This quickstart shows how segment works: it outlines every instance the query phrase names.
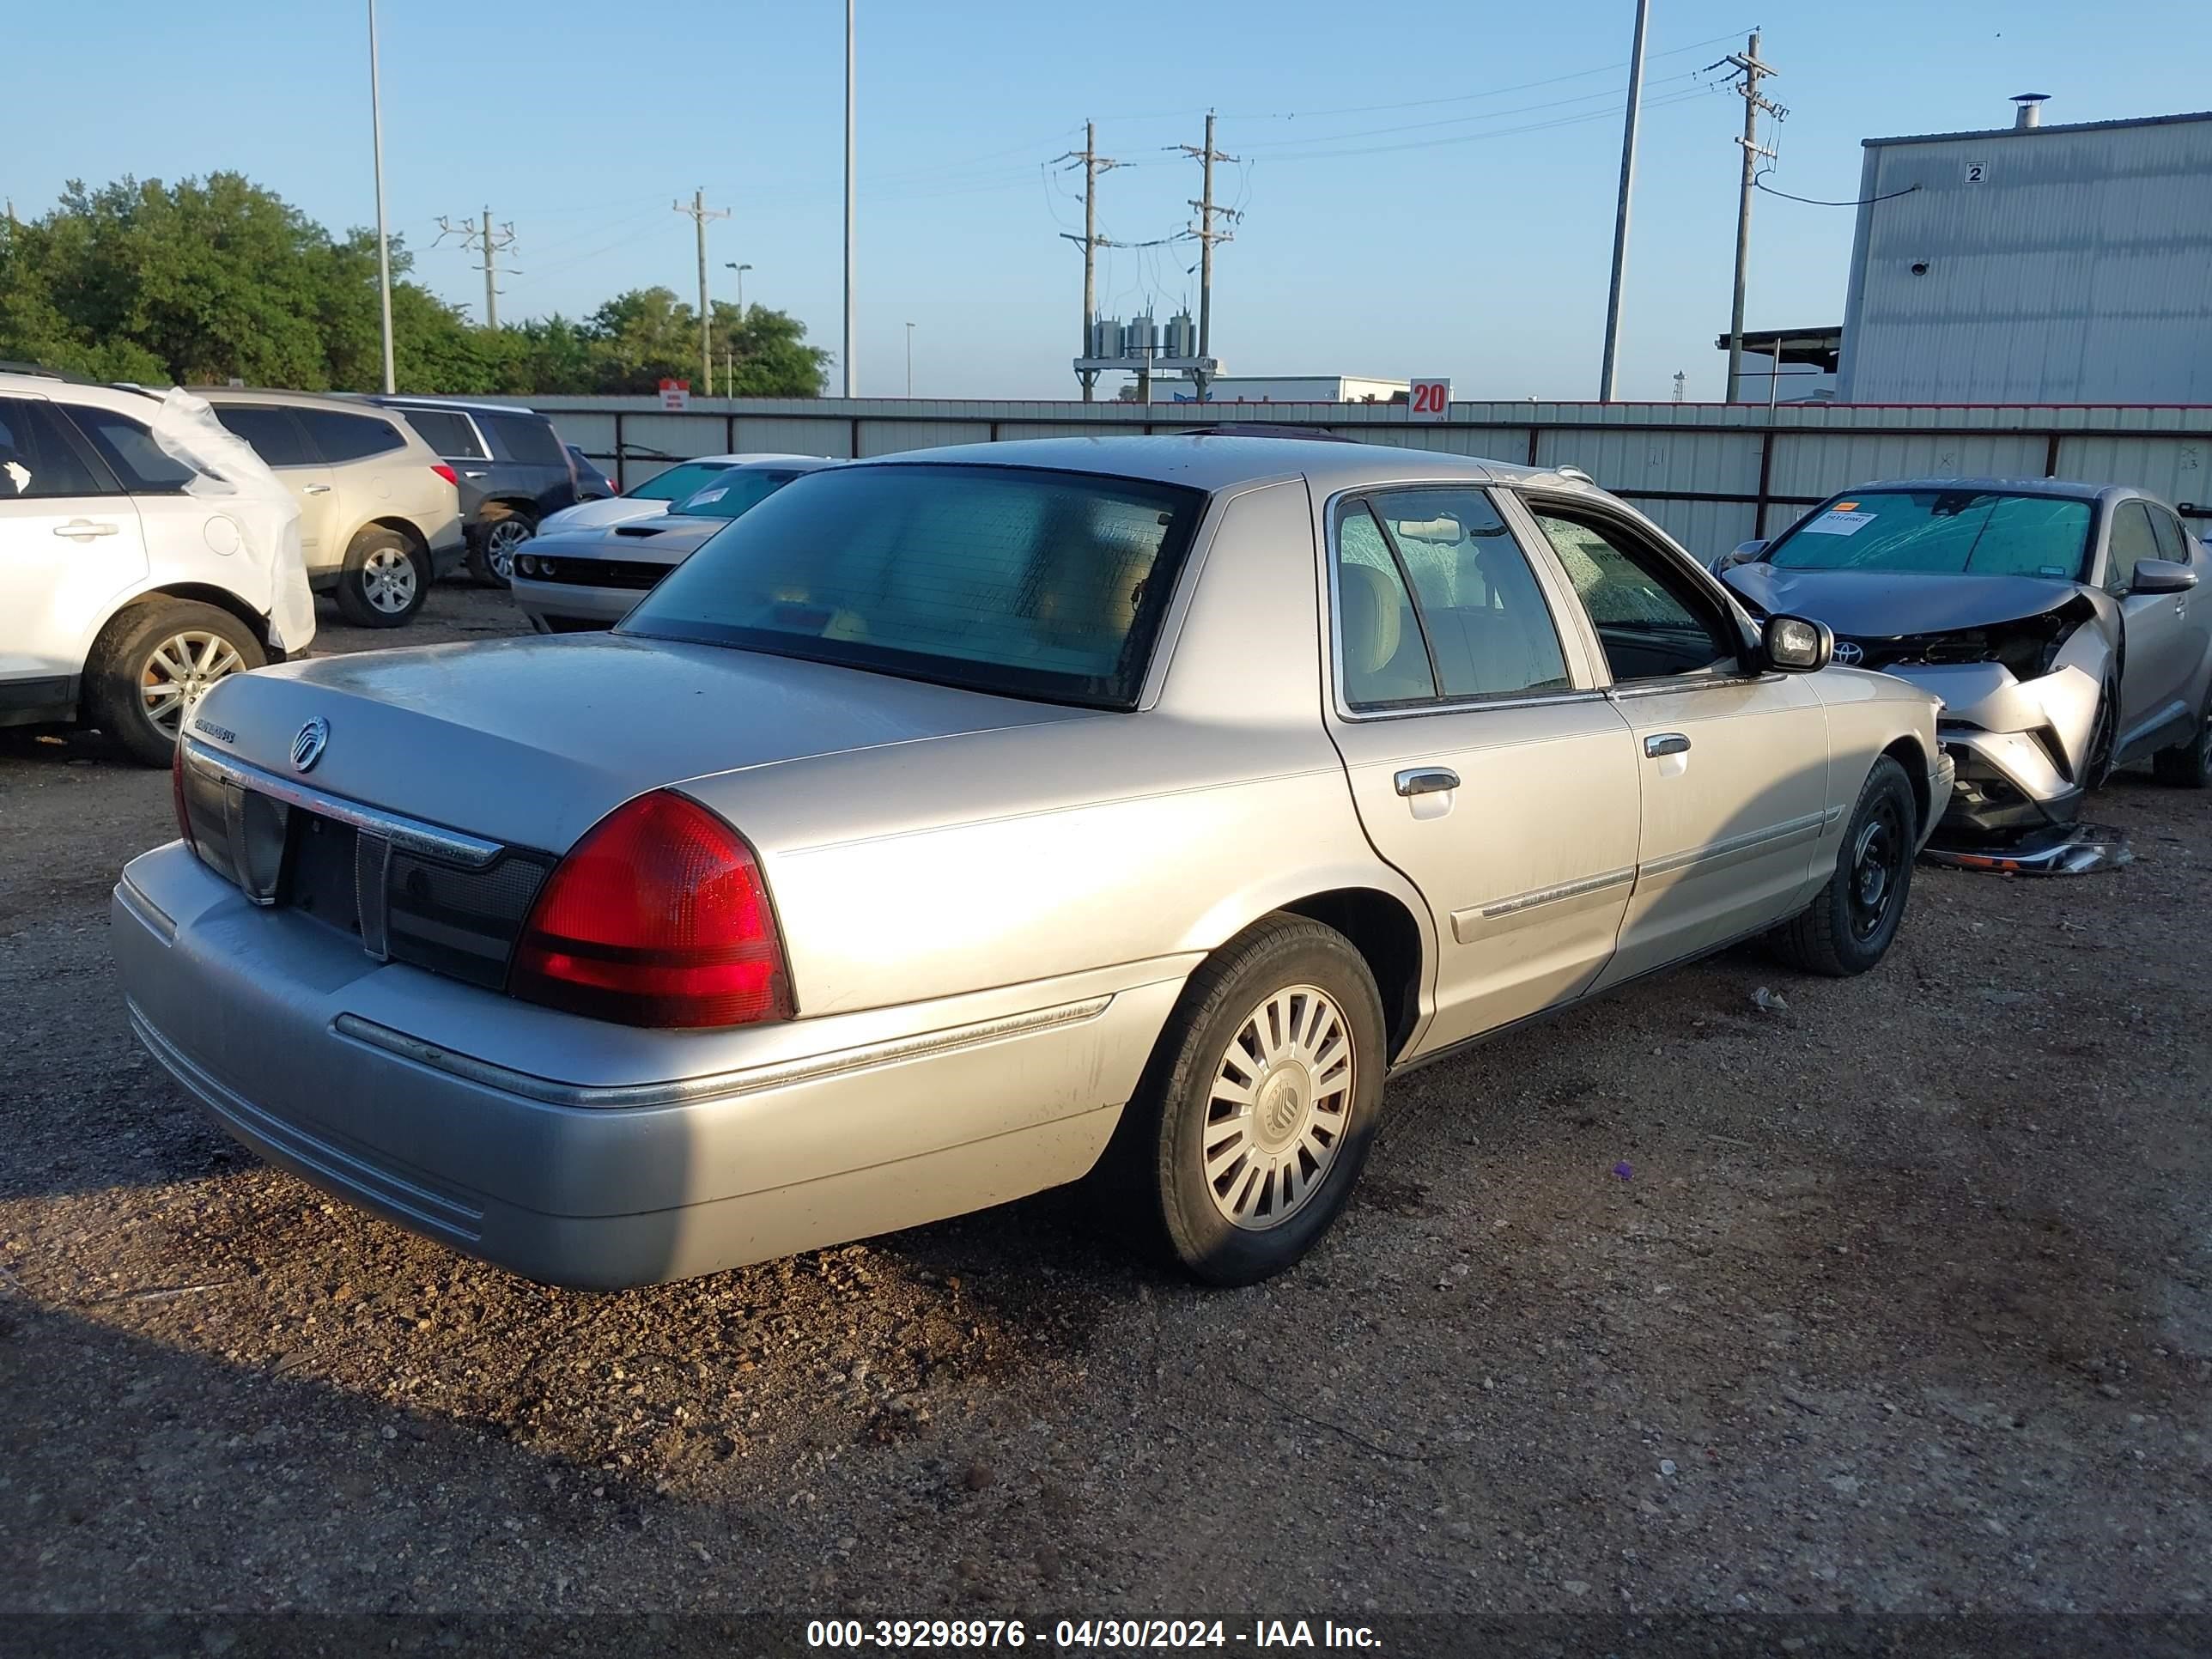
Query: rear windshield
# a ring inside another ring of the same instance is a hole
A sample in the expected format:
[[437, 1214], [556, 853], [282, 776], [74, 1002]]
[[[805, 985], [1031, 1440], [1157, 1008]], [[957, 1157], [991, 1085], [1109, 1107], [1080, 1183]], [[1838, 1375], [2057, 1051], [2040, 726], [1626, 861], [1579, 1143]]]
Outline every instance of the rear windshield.
[[631, 498], [654, 501], [674, 501], [696, 491], [727, 466], [726, 463], [694, 462], [673, 466], [624, 492]]
[[1911, 574], [1982, 574], [2082, 580], [2087, 562], [2092, 503], [2057, 496], [1963, 489], [1929, 491], [1869, 490], [1837, 498], [1801, 521], [1764, 551], [1763, 561], [1783, 569], [1864, 570]]
[[719, 644], [860, 667], [1015, 696], [1108, 708], [1133, 708], [1166, 604], [1204, 501], [1200, 492], [1134, 480], [1008, 467], [916, 463], [834, 469], [804, 475], [713, 538], [652, 592], [620, 626], [621, 633]]

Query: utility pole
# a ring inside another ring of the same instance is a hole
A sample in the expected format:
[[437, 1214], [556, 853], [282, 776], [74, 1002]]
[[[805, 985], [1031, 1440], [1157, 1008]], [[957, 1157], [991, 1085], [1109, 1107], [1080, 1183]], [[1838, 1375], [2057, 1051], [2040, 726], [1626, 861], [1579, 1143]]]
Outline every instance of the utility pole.
[[696, 234], [702, 395], [712, 397], [711, 314], [709, 305], [706, 228], [708, 220], [730, 217], [729, 210], [705, 208], [703, 186], [695, 190], [694, 203], [688, 206], [678, 202], [671, 204], [673, 211], [694, 217]]
[[480, 220], [463, 220], [456, 226], [442, 215], [438, 220], [440, 235], [433, 243], [434, 247], [449, 235], [459, 236], [463, 246], [482, 254], [485, 290], [485, 324], [491, 328], [498, 325], [496, 308], [496, 254], [512, 246], [516, 238], [512, 222], [495, 228], [488, 204]]
[[1599, 400], [1606, 404], [1614, 400], [1626, 259], [1636, 154], [1650, 0], [1636, 0], [1636, 7], [1608, 301], [1603, 346]]
[[[1216, 161], [1235, 162], [1238, 158], [1219, 153], [1214, 144], [1216, 115], [1210, 110], [1206, 118], [1205, 140], [1202, 150], [1186, 146], [1176, 147], [1202, 164], [1202, 199], [1188, 203], [1201, 216], [1193, 234], [1200, 243], [1200, 303], [1198, 355], [1202, 362], [1211, 358], [1210, 331], [1213, 253], [1215, 243], [1233, 240], [1233, 233], [1213, 228], [1217, 215], [1232, 222], [1240, 216], [1232, 210], [1215, 207], [1213, 191], [1213, 168]], [[1203, 367], [1194, 374], [1198, 400], [1205, 401], [1210, 374]]]
[[1740, 206], [1737, 226], [1726, 398], [1731, 404], [1737, 402], [1741, 369], [1743, 324], [1747, 274], [1750, 224], [1758, 159], [1772, 159], [1774, 152], [1758, 144], [1757, 119], [1762, 109], [1780, 120], [1788, 112], [1759, 94], [1759, 81], [1777, 72], [1759, 59], [1759, 32], [1750, 33], [1746, 52], [1721, 60], [1741, 72], [1735, 90], [1745, 100], [1744, 131], [1737, 141], [1742, 149]]
[[[396, 392], [391, 277], [383, 172], [380, 106], [380, 82], [375, 0], [368, 0], [369, 67], [371, 85], [373, 156], [379, 262], [381, 325], [382, 389], [387, 396]], [[9, 217], [13, 220], [12, 202], [9, 203]]]
[[[1060, 233], [1063, 239], [1079, 242], [1084, 252], [1083, 331], [1078, 357], [1089, 358], [1093, 355], [1093, 328], [1097, 319], [1095, 293], [1095, 252], [1098, 247], [1116, 246], [1097, 232], [1097, 181], [1101, 174], [1123, 164], [1097, 154], [1094, 123], [1086, 121], [1086, 144], [1083, 152], [1071, 152], [1055, 159], [1055, 164], [1080, 161], [1085, 170], [1085, 231], [1081, 238], [1068, 233]], [[1097, 371], [1079, 371], [1084, 402], [1093, 401]]]
[[842, 363], [844, 397], [849, 399], [858, 395], [854, 364], [855, 337], [854, 287], [855, 271], [855, 97], [856, 94], [855, 22], [855, 0], [846, 0], [846, 32], [844, 298]]

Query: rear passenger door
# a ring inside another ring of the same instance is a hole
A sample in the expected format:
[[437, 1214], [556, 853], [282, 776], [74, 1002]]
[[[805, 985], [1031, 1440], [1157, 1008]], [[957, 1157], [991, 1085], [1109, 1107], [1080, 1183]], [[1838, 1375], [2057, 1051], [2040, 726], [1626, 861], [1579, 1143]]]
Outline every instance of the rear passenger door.
[[1365, 831], [1382, 856], [1409, 877], [1428, 901], [1440, 945], [1427, 1048], [1456, 1042], [1542, 1010], [1589, 987], [1609, 957], [1632, 887], [1638, 837], [1638, 769], [1626, 724], [1598, 688], [1579, 629], [1561, 627], [1559, 611], [1572, 599], [1521, 550], [1487, 491], [1453, 486], [1394, 489], [1339, 498], [1329, 509], [1333, 694], [1329, 721]]
[[1599, 982], [1608, 986], [1771, 924], [1797, 907], [1819, 861], [1831, 854], [1843, 811], [1831, 807], [1826, 709], [1805, 678], [1765, 673], [1746, 665], [1747, 643], [1732, 614], [1693, 568], [1632, 521], [1583, 501], [1529, 497], [1522, 504], [1580, 601], [1611, 678], [1611, 699], [1632, 731], [1639, 799], [1637, 876], [1615, 954]]
[[343, 558], [342, 529], [335, 524], [337, 502], [331, 471], [308, 441], [293, 410], [284, 406], [223, 402], [212, 405], [219, 422], [246, 442], [290, 490], [301, 507], [300, 533], [303, 562], [312, 574], [334, 568]]
[[331, 489], [327, 534], [334, 554], [331, 562], [342, 564], [356, 532], [382, 514], [413, 514], [422, 506], [425, 480], [410, 460], [407, 442], [392, 420], [382, 415], [303, 407], [294, 412], [325, 466]]

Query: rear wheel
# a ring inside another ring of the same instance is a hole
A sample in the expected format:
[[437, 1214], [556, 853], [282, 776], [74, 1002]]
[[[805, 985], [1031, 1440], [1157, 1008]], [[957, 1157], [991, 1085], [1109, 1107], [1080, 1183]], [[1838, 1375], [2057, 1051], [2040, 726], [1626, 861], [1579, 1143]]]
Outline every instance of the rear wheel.
[[1885, 755], [1877, 759], [1863, 788], [1838, 856], [1835, 872], [1808, 908], [1776, 929], [1769, 938], [1786, 962], [1805, 972], [1832, 977], [1853, 976], [1876, 966], [1894, 939], [1908, 899], [1917, 838], [1917, 811], [1910, 781], [1897, 760]]
[[2202, 789], [2212, 784], [2212, 692], [2209, 692], [2205, 705], [2199, 712], [2196, 726], [2186, 741], [2154, 754], [2154, 775], [2159, 781], [2172, 787]]
[[514, 559], [520, 546], [536, 532], [537, 518], [526, 508], [499, 503], [488, 503], [484, 508], [484, 520], [471, 542], [469, 556], [470, 568], [477, 580], [501, 588], [510, 586], [514, 572]]
[[410, 621], [426, 602], [429, 582], [428, 562], [405, 537], [389, 528], [373, 526], [359, 532], [349, 546], [334, 594], [340, 612], [351, 625], [368, 628], [394, 628]]
[[1279, 915], [1265, 919], [1223, 947], [1193, 976], [1127, 1109], [1099, 1176], [1118, 1219], [1138, 1218], [1141, 1243], [1202, 1281], [1227, 1285], [1252, 1284], [1291, 1267], [1317, 1242], [1342, 1209], [1365, 1158], [1382, 1093], [1386, 1045], [1381, 999], [1363, 957], [1340, 933], [1308, 918]]
[[86, 665], [86, 706], [89, 720], [129, 757], [146, 766], [167, 767], [185, 720], [209, 688], [228, 675], [261, 666], [268, 660], [262, 644], [240, 619], [214, 606], [185, 600], [158, 599], [126, 607], [109, 622], [94, 644]]

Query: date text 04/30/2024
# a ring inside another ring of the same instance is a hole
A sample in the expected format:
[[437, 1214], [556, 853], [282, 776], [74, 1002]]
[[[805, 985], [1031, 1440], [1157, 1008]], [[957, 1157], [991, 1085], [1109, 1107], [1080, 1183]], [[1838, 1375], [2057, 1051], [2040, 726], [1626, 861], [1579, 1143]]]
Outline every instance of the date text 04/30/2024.
[[1105, 1619], [1056, 1620], [1051, 1626], [1032, 1626], [1022, 1620], [810, 1620], [805, 1635], [808, 1647], [825, 1650], [1022, 1648], [1032, 1644], [1063, 1650], [1095, 1651], [1242, 1647], [1255, 1649], [1379, 1649], [1382, 1642], [1370, 1627], [1326, 1620], [1262, 1619], [1237, 1627], [1222, 1620]]

